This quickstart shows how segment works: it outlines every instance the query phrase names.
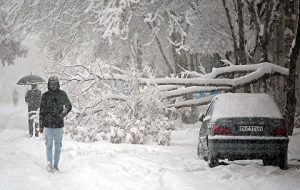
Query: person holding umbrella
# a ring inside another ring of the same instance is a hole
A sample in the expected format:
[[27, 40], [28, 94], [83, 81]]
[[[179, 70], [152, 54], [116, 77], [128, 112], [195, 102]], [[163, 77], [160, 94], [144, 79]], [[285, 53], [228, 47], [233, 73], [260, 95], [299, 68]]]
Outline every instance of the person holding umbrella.
[[[62, 143], [62, 138], [64, 123], [64, 117], [71, 111], [72, 107], [67, 95], [62, 89], [61, 91], [58, 78], [54, 76], [51, 76], [48, 81], [48, 91], [43, 94], [42, 96], [40, 108], [40, 113], [39, 117], [40, 121], [40, 133], [44, 133], [45, 138], [46, 142], [46, 148], [47, 164], [46, 171], [51, 172], [59, 171], [58, 166], [60, 155]], [[54, 144], [54, 157], [53, 154], [53, 142]]]
[[[28, 118], [29, 134], [31, 138], [33, 135], [33, 129], [35, 129], [35, 135], [37, 138], [39, 134], [37, 128], [38, 128], [38, 124], [34, 122], [34, 118], [32, 118], [36, 115], [38, 110], [40, 106], [41, 95], [41, 91], [36, 87], [39, 85], [35, 84], [32, 84], [31, 87], [32, 88], [28, 91], [27, 92], [25, 97], [25, 101], [28, 105], [28, 113], [29, 117]], [[34, 125], [36, 126], [33, 126]]]
[[[35, 122], [33, 121], [36, 120], [32, 117], [35, 117], [37, 113], [40, 106], [41, 95], [41, 91], [37, 88], [38, 84], [46, 83], [44, 82], [46, 81], [39, 76], [35, 75], [31, 74], [23, 77], [16, 83], [19, 85], [31, 85], [31, 90], [27, 91], [25, 98], [25, 101], [28, 105], [28, 110], [29, 116], [28, 120], [29, 132], [29, 136], [32, 137], [33, 135], [33, 128], [35, 128], [35, 134], [36, 138], [38, 136], [38, 132], [37, 130], [38, 124]], [[34, 127], [32, 126], [35, 125]]]

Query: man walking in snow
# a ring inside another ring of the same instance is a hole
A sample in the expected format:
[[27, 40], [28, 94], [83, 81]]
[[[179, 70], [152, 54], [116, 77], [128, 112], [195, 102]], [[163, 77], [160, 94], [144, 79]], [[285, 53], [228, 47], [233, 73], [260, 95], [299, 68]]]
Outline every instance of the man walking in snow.
[[[29, 119], [28, 117], [29, 133], [30, 137], [34, 136], [33, 135], [33, 127], [35, 130], [35, 135], [37, 138], [38, 134], [37, 127], [37, 123], [34, 124], [34, 119], [32, 118], [36, 113], [39, 107], [40, 107], [41, 95], [41, 91], [37, 88], [37, 84], [32, 84], [31, 87], [32, 88], [28, 91], [27, 92], [25, 97], [25, 101], [28, 105], [28, 109]], [[33, 126], [34, 125], [36, 126]]]
[[[58, 78], [54, 76], [51, 76], [48, 81], [48, 91], [43, 94], [42, 96], [40, 110], [40, 132], [44, 134], [46, 142], [47, 167], [46, 169], [50, 172], [59, 171], [58, 166], [60, 155], [62, 143], [62, 138], [64, 123], [64, 117], [72, 110], [72, 106], [66, 92], [60, 90], [60, 86]], [[53, 154], [53, 142], [54, 144], [54, 157]]]

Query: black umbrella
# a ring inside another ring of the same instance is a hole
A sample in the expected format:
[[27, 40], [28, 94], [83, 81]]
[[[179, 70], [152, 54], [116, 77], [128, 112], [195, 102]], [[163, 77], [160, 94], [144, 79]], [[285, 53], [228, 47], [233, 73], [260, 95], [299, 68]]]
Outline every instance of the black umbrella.
[[21, 78], [17, 83], [19, 85], [29, 85], [36, 84], [45, 83], [45, 80], [39, 76], [35, 75], [31, 75], [33, 74], [29, 75], [28, 75]]

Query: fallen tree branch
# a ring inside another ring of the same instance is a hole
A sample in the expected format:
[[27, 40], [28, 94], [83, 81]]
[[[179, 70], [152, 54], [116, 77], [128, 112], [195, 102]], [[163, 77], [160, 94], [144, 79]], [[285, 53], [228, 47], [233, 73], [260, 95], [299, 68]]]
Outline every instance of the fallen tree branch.
[[[176, 97], [184, 95], [189, 93], [204, 92], [209, 92], [221, 90], [222, 91], [228, 91], [248, 85], [256, 82], [262, 78], [266, 78], [277, 75], [282, 76], [288, 76], [289, 70], [285, 68], [271, 63], [266, 62], [264, 63], [249, 65], [231, 65], [226, 67], [218, 68], [214, 68], [211, 73], [200, 76], [202, 77], [188, 78], [147, 78], [137, 77], [136, 79], [139, 85], [154, 85], [158, 87], [160, 91], [161, 96], [163, 99]], [[88, 68], [84, 66], [80, 65], [68, 65], [65, 67], [79, 67], [88, 72], [90, 74], [86, 76], [75, 76], [66, 80], [77, 81], [81, 81], [83, 82], [99, 80], [101, 81], [110, 80], [128, 82], [132, 81], [132, 77], [122, 74], [98, 73], [94, 73]], [[168, 104], [168, 107], [187, 107], [193, 105], [202, 105], [208, 102], [208, 98], [201, 99], [195, 100], [188, 100], [176, 103], [177, 104]], [[233, 73], [239, 73], [244, 75], [236, 75], [236, 78], [218, 78], [219, 77], [224, 77], [228, 74], [232, 74]]]

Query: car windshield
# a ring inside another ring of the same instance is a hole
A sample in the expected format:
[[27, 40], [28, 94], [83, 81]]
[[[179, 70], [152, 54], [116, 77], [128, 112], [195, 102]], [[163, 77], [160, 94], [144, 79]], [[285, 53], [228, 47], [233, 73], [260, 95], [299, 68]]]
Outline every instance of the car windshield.
[[275, 102], [269, 95], [265, 94], [249, 94], [243, 93], [235, 94], [229, 93], [227, 94], [221, 94], [215, 97], [215, 101], [216, 101], [211, 119], [214, 121], [218, 119], [225, 118], [247, 117], [251, 117], [251, 118], [255, 117], [276, 118], [283, 118]]

